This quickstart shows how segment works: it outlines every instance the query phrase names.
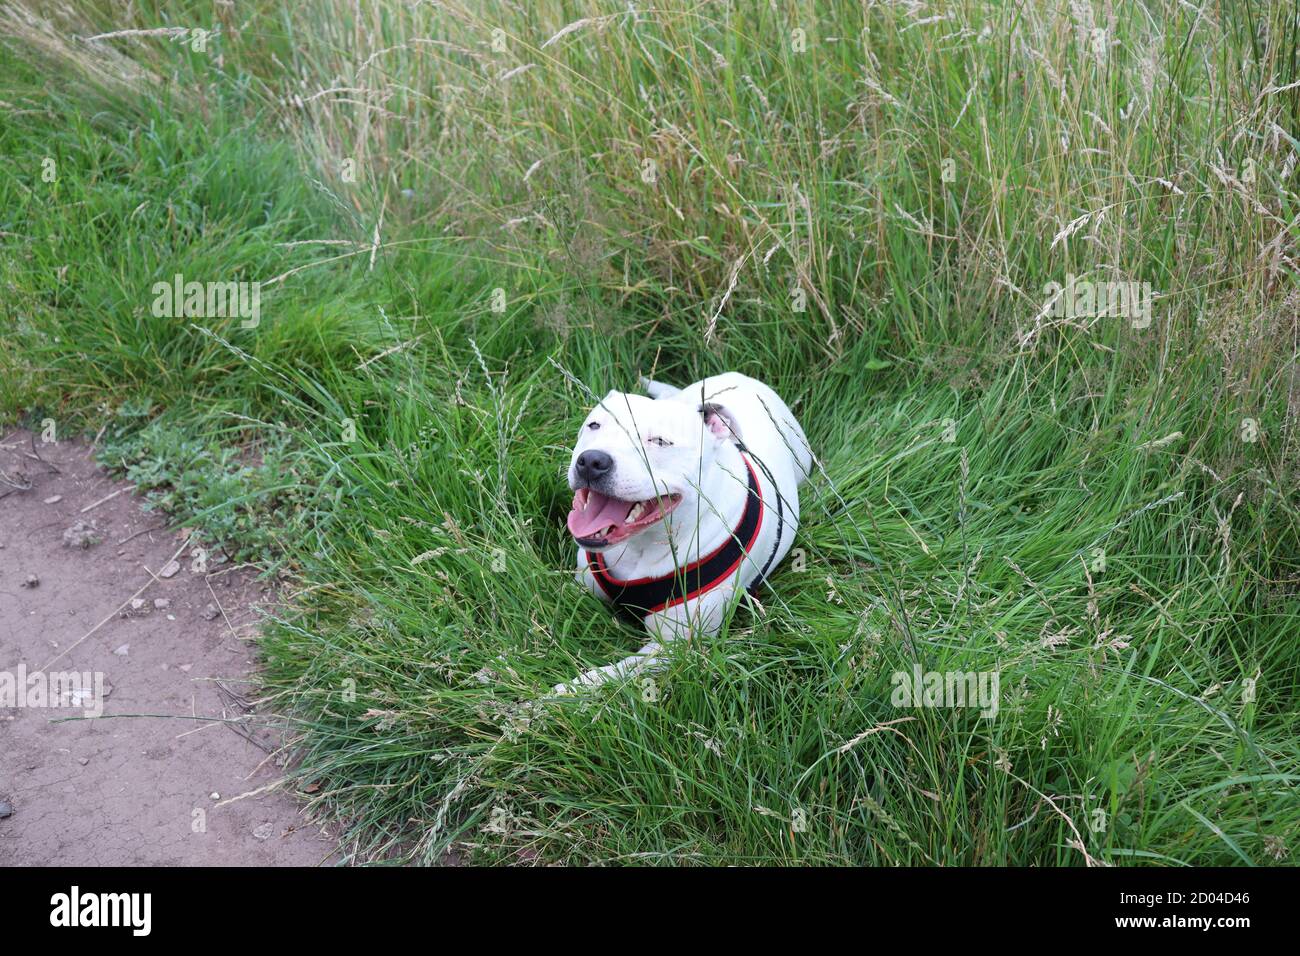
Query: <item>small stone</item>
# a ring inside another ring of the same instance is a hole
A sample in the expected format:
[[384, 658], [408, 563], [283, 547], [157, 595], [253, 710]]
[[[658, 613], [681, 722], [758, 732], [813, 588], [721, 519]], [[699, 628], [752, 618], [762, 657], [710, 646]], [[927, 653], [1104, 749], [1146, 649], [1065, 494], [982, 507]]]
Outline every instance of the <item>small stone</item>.
[[159, 576], [165, 579], [169, 579], [175, 576], [179, 571], [181, 566], [178, 561], [172, 560], [159, 572]]
[[208, 621], [214, 620], [218, 616], [219, 612], [217, 608], [213, 604], [209, 603], [205, 607], [201, 613], [201, 616]]
[[214, 800], [219, 800], [220, 796], [219, 792], [212, 792], [210, 795], [210, 799]]
[[75, 707], [81, 707], [94, 700], [94, 693], [92, 689], [87, 687], [76, 687], [71, 691], [70, 698], [70, 706]]
[[5, 819], [12, 816], [14, 811], [12, 804], [6, 801], [0, 800], [0, 819]]
[[170, 608], [171, 603], [170, 598], [156, 598], [153, 602], [154, 609], [163, 610]]
[[129, 655], [129, 643], [127, 644], [123, 644], [113, 651], [113, 655], [125, 657]]
[[44, 499], [44, 504], [49, 505], [56, 504], [62, 500], [62, 495], [54, 495]]
[[274, 823], [268, 822], [260, 825], [253, 830], [253, 836], [257, 839], [263, 841], [267, 840], [272, 836], [274, 829]]
[[179, 669], [183, 672], [188, 673], [192, 668], [193, 664], [182, 664], [184, 665], [179, 665]]
[[152, 605], [144, 599], [140, 598], [132, 598], [127, 607], [120, 612], [119, 617], [126, 618], [132, 618], [145, 616], [152, 612]]
[[78, 763], [82, 766], [86, 766], [89, 762], [88, 758], [83, 757], [78, 759]]
[[28, 574], [22, 584], [23, 587], [30, 588], [35, 588], [39, 586], [40, 581], [36, 574]]
[[101, 541], [98, 530], [94, 524], [79, 520], [63, 532], [63, 543], [65, 547], [87, 549]]

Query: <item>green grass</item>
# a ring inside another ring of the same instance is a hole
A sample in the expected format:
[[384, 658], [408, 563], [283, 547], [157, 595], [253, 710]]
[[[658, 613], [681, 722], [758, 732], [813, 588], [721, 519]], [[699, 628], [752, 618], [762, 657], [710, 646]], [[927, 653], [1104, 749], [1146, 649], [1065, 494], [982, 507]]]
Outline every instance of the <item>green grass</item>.
[[[449, 851], [483, 862], [1243, 865], [1283, 861], [1300, 838], [1300, 551], [1295, 159], [1300, 125], [1295, 9], [1238, 1], [1196, 13], [1184, 3], [1123, 4], [1109, 26], [1091, 6], [958, 2], [941, 22], [919, 7], [839, 4], [657, 5], [633, 18], [619, 5], [364, 6], [315, 0], [234, 14], [182, 3], [139, 4], [130, 24], [90, 3], [52, 26], [6, 8], [1, 109], [0, 416], [100, 436], [101, 459], [151, 489], [159, 505], [290, 583], [285, 608], [261, 640], [268, 698], [296, 723], [304, 794], [342, 823], [355, 859], [436, 861]], [[538, 706], [553, 683], [632, 652], [642, 641], [574, 583], [562, 469], [590, 397], [649, 373], [680, 384], [729, 368], [764, 378], [795, 408], [821, 463], [803, 494], [798, 550], [717, 640], [682, 642], [654, 678]], [[153, 316], [151, 285], [178, 272], [203, 281], [262, 280], [262, 322]], [[1047, 285], [1074, 276], [1152, 284], [1154, 321], [1044, 315]], [[891, 676], [921, 670], [1000, 672], [1000, 712], [894, 706]], [[166, 37], [117, 37], [92, 48], [70, 36], [163, 25], [220, 27], [203, 52]]]

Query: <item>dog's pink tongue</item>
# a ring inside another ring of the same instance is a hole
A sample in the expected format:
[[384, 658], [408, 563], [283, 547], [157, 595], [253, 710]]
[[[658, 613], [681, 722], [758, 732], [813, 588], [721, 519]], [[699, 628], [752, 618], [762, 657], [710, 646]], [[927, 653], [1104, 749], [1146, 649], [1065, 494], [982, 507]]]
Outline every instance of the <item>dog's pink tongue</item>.
[[580, 538], [589, 536], [611, 525], [618, 526], [622, 523], [630, 506], [627, 502], [612, 498], [590, 489], [585, 510], [579, 509], [576, 498], [574, 505], [567, 518], [567, 526], [572, 535]]

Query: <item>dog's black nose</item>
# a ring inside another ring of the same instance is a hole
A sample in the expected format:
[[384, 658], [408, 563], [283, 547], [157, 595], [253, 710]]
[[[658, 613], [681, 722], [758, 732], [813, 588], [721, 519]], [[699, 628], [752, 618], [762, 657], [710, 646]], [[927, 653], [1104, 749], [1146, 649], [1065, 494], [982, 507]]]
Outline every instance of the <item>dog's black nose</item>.
[[614, 461], [608, 453], [596, 450], [588, 450], [579, 455], [575, 464], [575, 469], [579, 478], [589, 484], [597, 481], [605, 477], [613, 471]]

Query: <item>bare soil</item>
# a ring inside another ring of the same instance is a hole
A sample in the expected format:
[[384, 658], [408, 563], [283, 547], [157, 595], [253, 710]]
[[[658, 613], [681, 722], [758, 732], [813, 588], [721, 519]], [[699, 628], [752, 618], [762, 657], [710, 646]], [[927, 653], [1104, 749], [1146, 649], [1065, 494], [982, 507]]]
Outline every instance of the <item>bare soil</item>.
[[250, 569], [196, 560], [184, 532], [166, 531], [163, 517], [145, 512], [127, 482], [112, 480], [94, 464], [90, 447], [78, 442], [44, 443], [20, 431], [0, 440], [0, 546], [0, 674], [78, 672], [103, 676], [103, 715], [87, 718], [95, 702], [78, 697], [54, 708], [21, 689], [13, 707], [0, 695], [0, 865], [316, 865], [338, 861], [338, 843], [305, 819], [295, 796], [277, 785], [285, 776], [279, 738], [266, 717], [250, 709], [257, 692], [253, 640], [260, 618], [258, 610], [274, 597]]

